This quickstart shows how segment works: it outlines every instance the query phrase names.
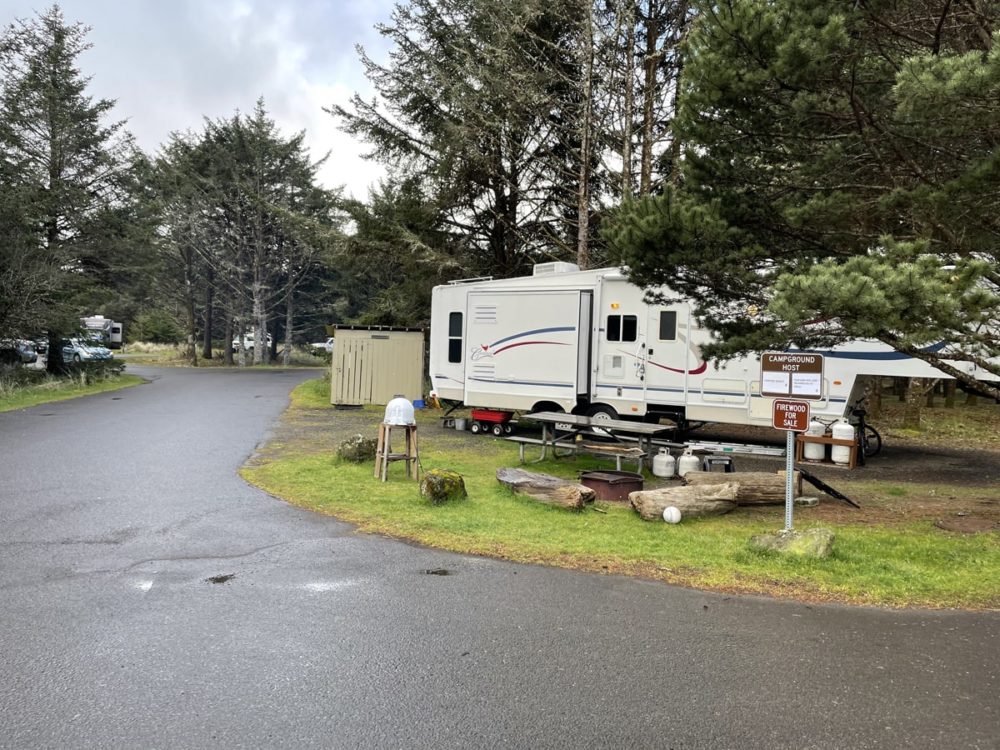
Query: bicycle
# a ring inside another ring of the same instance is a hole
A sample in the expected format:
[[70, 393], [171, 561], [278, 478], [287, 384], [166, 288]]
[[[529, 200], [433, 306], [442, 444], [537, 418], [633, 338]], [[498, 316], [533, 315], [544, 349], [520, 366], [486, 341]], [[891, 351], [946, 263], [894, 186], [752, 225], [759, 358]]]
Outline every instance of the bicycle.
[[879, 432], [866, 422], [867, 410], [857, 404], [851, 412], [856, 421], [859, 449], [859, 463], [863, 465], [866, 459], [876, 455], [882, 450], [882, 438]]

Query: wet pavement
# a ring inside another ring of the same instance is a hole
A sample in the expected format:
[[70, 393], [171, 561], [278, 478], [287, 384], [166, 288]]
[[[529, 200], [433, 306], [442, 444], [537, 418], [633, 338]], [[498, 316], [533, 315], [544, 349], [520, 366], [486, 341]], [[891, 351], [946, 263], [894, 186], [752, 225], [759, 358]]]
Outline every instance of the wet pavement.
[[292, 507], [246, 485], [236, 473], [282, 412], [290, 389], [315, 372], [129, 368], [152, 379], [146, 386], [0, 415], [0, 747], [517, 747], [794, 748], [931, 747], [996, 748], [1000, 729], [1000, 613], [899, 611], [823, 606], [703, 593], [650, 582], [514, 564], [444, 553], [354, 533], [350, 526]]

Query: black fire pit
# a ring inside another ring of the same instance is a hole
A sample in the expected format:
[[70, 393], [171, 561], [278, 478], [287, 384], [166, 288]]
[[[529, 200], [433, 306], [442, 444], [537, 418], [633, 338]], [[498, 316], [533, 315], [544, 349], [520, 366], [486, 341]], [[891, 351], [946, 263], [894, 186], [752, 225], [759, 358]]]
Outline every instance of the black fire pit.
[[598, 498], [605, 501], [620, 502], [627, 501], [629, 493], [643, 489], [643, 476], [637, 473], [617, 470], [608, 470], [606, 471], [591, 471], [581, 472], [580, 477], [581, 484], [594, 490]]

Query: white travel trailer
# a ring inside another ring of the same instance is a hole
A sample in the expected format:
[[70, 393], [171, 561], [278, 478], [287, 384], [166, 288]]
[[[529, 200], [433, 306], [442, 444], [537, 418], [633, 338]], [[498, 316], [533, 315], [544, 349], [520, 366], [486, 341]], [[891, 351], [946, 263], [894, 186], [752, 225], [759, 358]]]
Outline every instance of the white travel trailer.
[[80, 319], [82, 327], [88, 334], [100, 337], [104, 345], [112, 349], [117, 349], [122, 347], [123, 341], [123, 327], [121, 323], [108, 319], [101, 315], [85, 317]]
[[[429, 371], [438, 398], [481, 408], [525, 411], [554, 410], [614, 418], [665, 415], [676, 420], [771, 425], [772, 398], [760, 397], [760, 365], [758, 355], [717, 363], [705, 362], [700, 347], [711, 340], [711, 333], [699, 326], [687, 301], [647, 305], [643, 292], [615, 268], [582, 271], [570, 263], [536, 264], [533, 276], [502, 280], [480, 279], [453, 282], [433, 289]], [[877, 341], [856, 341], [825, 351], [825, 374], [821, 399], [812, 403], [812, 413], [825, 421], [849, 415], [852, 406], [863, 396], [866, 376], [947, 377], [922, 361], [897, 352]], [[953, 363], [976, 375], [973, 365]]]

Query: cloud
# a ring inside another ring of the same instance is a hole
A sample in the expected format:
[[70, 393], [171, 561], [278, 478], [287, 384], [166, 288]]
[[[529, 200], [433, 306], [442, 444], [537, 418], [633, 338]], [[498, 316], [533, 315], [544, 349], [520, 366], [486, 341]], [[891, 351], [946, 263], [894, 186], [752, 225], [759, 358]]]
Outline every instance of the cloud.
[[[369, 186], [385, 173], [379, 165], [360, 159], [367, 147], [338, 130], [336, 121], [321, 109], [334, 103], [345, 103], [355, 90], [367, 97], [372, 96], [354, 47], [361, 43], [378, 58], [386, 52], [384, 41], [373, 28], [381, 20], [389, 20], [391, 0], [340, 2], [336, 0], [175, 0], [166, 3], [155, 0], [63, 0], [61, 4], [67, 21], [81, 21], [93, 28], [88, 38], [94, 47], [79, 59], [83, 72], [92, 76], [91, 95], [118, 100], [115, 115], [128, 120], [128, 128], [146, 151], [156, 151], [172, 131], [200, 130], [204, 118], [230, 117], [235, 111], [249, 112], [262, 95], [270, 114], [286, 135], [305, 129], [306, 143], [315, 159], [331, 153], [319, 176], [327, 187], [345, 186], [355, 196], [364, 197]], [[0, 20], [7, 22], [32, 15], [37, 5], [29, 0], [0, 0]]]

